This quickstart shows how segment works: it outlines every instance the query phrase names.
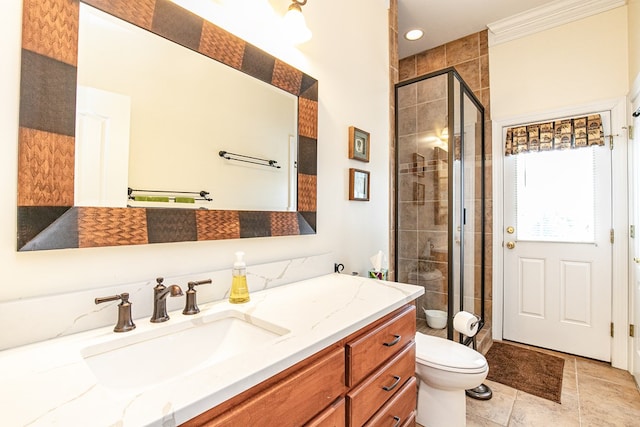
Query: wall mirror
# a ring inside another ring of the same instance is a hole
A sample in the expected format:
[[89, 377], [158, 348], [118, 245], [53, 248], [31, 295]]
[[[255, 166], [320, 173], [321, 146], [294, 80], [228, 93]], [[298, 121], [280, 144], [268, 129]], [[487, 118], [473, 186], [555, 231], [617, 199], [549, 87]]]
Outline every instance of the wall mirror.
[[[316, 229], [317, 133], [317, 81], [196, 15], [167, 0], [150, 0], [134, 5], [122, 0], [85, 0], [84, 3], [147, 31], [146, 37], [168, 39], [175, 43], [171, 48], [196, 53], [196, 61], [212, 63], [251, 81], [232, 91], [223, 108], [239, 119], [237, 127], [254, 127], [264, 138], [227, 151], [255, 150], [248, 153], [272, 157], [265, 150], [269, 124], [274, 124], [278, 119], [258, 117], [258, 112], [243, 115], [243, 110], [232, 110], [229, 100], [240, 99], [245, 103], [258, 103], [268, 96], [246, 94], [246, 87], [256, 84], [266, 86], [270, 93], [287, 93], [290, 100], [285, 108], [292, 110], [293, 128], [286, 129], [282, 151], [278, 156], [278, 165], [295, 167], [294, 174], [282, 170], [286, 183], [294, 182], [294, 195], [289, 189], [284, 191], [289, 204], [283, 208], [270, 205], [255, 207], [238, 204], [221, 207], [213, 203], [213, 209], [174, 209], [167, 207], [123, 207], [121, 201], [112, 206], [76, 195], [76, 187], [84, 182], [76, 165], [83, 149], [76, 149], [76, 137], [91, 127], [91, 119], [86, 126], [76, 126], [76, 105], [81, 105], [83, 94], [77, 88], [78, 81], [85, 81], [85, 70], [78, 70], [78, 51], [80, 4], [75, 0], [54, 0], [55, 6], [35, 0], [24, 0], [20, 117], [18, 181], [18, 250], [31, 250], [126, 245], [168, 242], [311, 234]], [[194, 116], [211, 107], [204, 107], [188, 100], [180, 106]], [[207, 146], [212, 155], [211, 164], [230, 162], [216, 155], [222, 145]], [[178, 191], [196, 185], [195, 190], [207, 190], [194, 183], [180, 184], [169, 178], [158, 187], [176, 183]], [[184, 149], [178, 149], [177, 154], [162, 154], [177, 163], [187, 162], [176, 158]], [[170, 80], [197, 79], [193, 75], [179, 75]], [[263, 166], [251, 167], [243, 171], [262, 173]], [[146, 159], [158, 158], [160, 151], [157, 143], [158, 152], [141, 156]], [[275, 195], [283, 192], [274, 188], [260, 192]], [[182, 131], [186, 136], [191, 129], [181, 123]], [[228, 178], [225, 183], [228, 190], [233, 190], [233, 184]], [[175, 142], [184, 146], [191, 137]], [[233, 77], [214, 77], [224, 81]], [[207, 70], [200, 78], [207, 79]]]
[[[295, 211], [297, 97], [292, 94], [120, 19], [81, 3], [79, 23], [75, 168], [75, 205], [112, 207], [143, 206], [243, 210]], [[201, 190], [208, 192], [206, 199], [198, 194]], [[219, 156], [220, 151], [234, 154]]]

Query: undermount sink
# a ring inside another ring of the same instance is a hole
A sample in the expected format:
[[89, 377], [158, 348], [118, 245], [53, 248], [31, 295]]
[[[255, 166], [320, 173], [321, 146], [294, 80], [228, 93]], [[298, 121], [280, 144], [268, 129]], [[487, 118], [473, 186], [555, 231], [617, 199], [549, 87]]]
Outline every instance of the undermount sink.
[[288, 333], [287, 329], [236, 310], [228, 310], [173, 324], [163, 324], [151, 330], [122, 336], [107, 342], [86, 347], [81, 351], [82, 357], [101, 385], [123, 391], [136, 392], [162, 382], [224, 361]]

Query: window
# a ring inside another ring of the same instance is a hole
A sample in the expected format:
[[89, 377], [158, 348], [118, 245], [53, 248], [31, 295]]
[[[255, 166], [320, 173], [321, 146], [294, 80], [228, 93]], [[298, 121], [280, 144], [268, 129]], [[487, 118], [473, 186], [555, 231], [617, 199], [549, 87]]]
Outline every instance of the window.
[[576, 150], [557, 150], [542, 152], [532, 152], [516, 156], [516, 211], [518, 240], [533, 241], [595, 243], [595, 148], [583, 148]]

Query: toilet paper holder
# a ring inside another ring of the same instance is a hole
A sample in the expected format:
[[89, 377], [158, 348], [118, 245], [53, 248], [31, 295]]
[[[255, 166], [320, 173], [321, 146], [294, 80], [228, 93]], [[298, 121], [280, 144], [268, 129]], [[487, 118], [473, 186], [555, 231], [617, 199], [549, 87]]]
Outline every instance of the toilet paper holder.
[[[474, 313], [463, 311], [459, 311], [454, 317], [454, 326], [456, 322], [456, 318], [462, 313], [464, 313], [464, 317], [472, 316], [475, 320], [468, 324], [468, 329], [475, 329], [474, 335], [468, 335], [466, 330], [462, 326], [458, 327], [453, 326], [455, 330], [462, 335], [468, 337], [464, 343], [466, 346], [477, 333], [482, 325], [482, 318]], [[470, 321], [471, 319], [467, 320]]]
[[[492, 398], [492, 391], [490, 387], [483, 383], [478, 386], [474, 388], [465, 390], [465, 394], [470, 397], [474, 399], [481, 400], [488, 400]], [[474, 313], [470, 313], [476, 320], [469, 325], [472, 329], [478, 326], [476, 333], [472, 336], [467, 336], [460, 332], [462, 336], [463, 335], [467, 337], [462, 343], [463, 345], [468, 346], [471, 344], [473, 349], [477, 351], [477, 343], [476, 339], [477, 333], [483, 325], [481, 317]]]
[[471, 327], [475, 327], [477, 325], [481, 322], [481, 317], [478, 315], [474, 313], [470, 313], [476, 318], [476, 321], [471, 324]]

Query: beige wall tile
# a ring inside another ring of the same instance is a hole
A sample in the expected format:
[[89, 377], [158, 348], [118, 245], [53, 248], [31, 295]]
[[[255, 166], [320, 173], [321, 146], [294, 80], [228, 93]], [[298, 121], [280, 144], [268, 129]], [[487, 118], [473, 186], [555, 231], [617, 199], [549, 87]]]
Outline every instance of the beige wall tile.
[[449, 66], [456, 65], [480, 57], [479, 37], [478, 32], [451, 42], [446, 44], [445, 43], [446, 57], [446, 65]]
[[488, 55], [488, 30], [484, 30], [478, 33], [479, 39], [479, 54], [480, 56], [484, 55]]
[[480, 58], [480, 88], [485, 89], [483, 88], [488, 88], [490, 84], [489, 79], [489, 64], [488, 55], [481, 55]]
[[472, 91], [480, 89], [480, 64], [479, 58], [475, 58], [466, 62], [456, 64], [455, 68]]
[[445, 47], [442, 45], [416, 55], [416, 70], [418, 76], [430, 73], [431, 72], [446, 68]]
[[416, 76], [416, 56], [415, 55], [399, 60], [399, 81], [407, 80]]

